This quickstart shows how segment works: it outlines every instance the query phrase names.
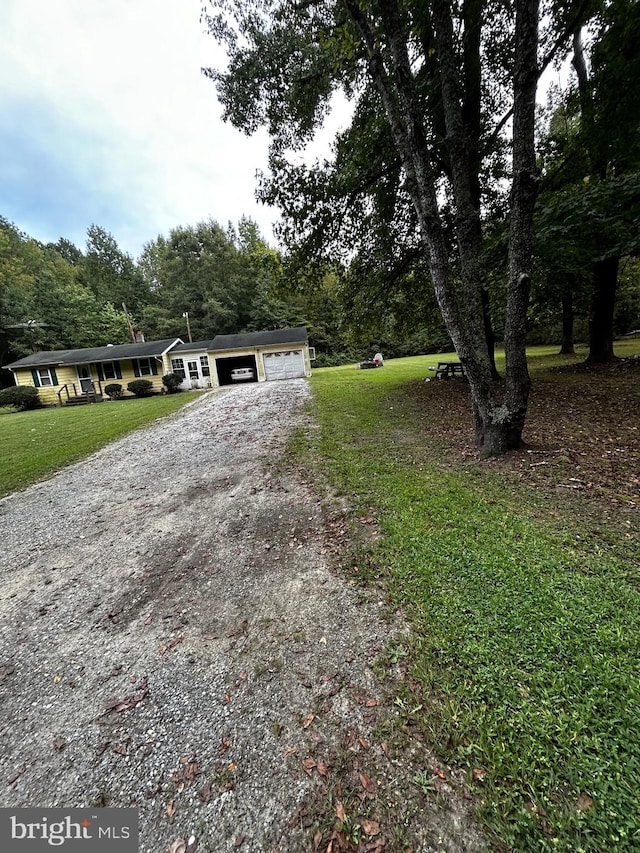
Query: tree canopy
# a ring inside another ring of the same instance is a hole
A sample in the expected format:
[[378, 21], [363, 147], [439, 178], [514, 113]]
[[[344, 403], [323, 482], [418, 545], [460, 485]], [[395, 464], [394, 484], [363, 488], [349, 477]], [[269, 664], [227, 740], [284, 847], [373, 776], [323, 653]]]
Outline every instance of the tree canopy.
[[[414, 315], [431, 312], [426, 285], [430, 282], [446, 326], [470, 380], [478, 439], [485, 452], [499, 452], [520, 445], [530, 386], [525, 355], [529, 291], [533, 270], [533, 212], [541, 174], [534, 146], [537, 81], [544, 67], [567, 54], [582, 28], [589, 25], [593, 71], [592, 101], [614, 121], [610, 65], [617, 63], [621, 83], [627, 66], [610, 55], [616, 37], [634, 43], [630, 0], [555, 2], [468, 0], [420, 3], [395, 0], [341, 0], [297, 3], [251, 0], [211, 0], [203, 13], [211, 34], [227, 47], [228, 67], [204, 72], [215, 81], [226, 118], [249, 134], [264, 125], [271, 136], [270, 174], [263, 178], [260, 197], [281, 207], [286, 221], [281, 231], [289, 249], [302, 260], [339, 254], [348, 266], [349, 305], [356, 323], [386, 306], [388, 313], [413, 304]], [[336, 137], [332, 157], [308, 166], [297, 156], [323, 121], [338, 91], [352, 104], [350, 126]], [[489, 289], [492, 282], [506, 353], [506, 382], [498, 384], [493, 364]], [[491, 256], [496, 217], [505, 225], [505, 260], [501, 272], [486, 270], [486, 258]], [[605, 145], [611, 152], [626, 149], [618, 143]], [[591, 138], [585, 121], [583, 137]]]
[[[406, 234], [412, 221], [421, 256], [427, 264], [439, 309], [470, 380], [478, 441], [486, 453], [500, 452], [520, 444], [530, 386], [524, 351], [527, 300], [531, 273], [531, 227], [536, 188], [534, 140], [535, 95], [538, 72], [538, 3], [534, 0], [517, 0], [512, 5], [475, 2], [402, 3], [392, 0], [290, 3], [285, 2], [213, 2], [207, 20], [211, 34], [226, 44], [229, 62], [225, 71], [210, 70], [228, 118], [249, 133], [264, 123], [272, 138], [272, 162], [276, 175], [286, 175], [275, 187], [280, 195], [292, 186], [293, 219], [314, 219], [299, 199], [299, 188], [314, 185], [313, 174], [287, 169], [285, 154], [308, 141], [325, 114], [332, 94], [339, 89], [355, 103], [350, 139], [358, 141], [347, 156], [357, 183], [365, 188], [373, 177], [379, 194], [370, 209], [387, 207], [407, 211], [398, 228]], [[485, 289], [480, 266], [482, 243], [481, 210], [483, 191], [488, 192], [488, 174], [494, 165], [511, 180], [508, 285], [505, 313], [506, 387], [495, 384], [487, 320]], [[497, 118], [506, 112], [511, 116], [510, 161], [506, 160], [504, 138], [506, 123]], [[373, 158], [374, 176], [367, 171], [367, 143], [384, 155]], [[350, 174], [343, 166], [332, 171], [337, 183]], [[349, 194], [336, 193], [345, 208]], [[315, 183], [326, 189], [326, 179]]]
[[86, 284], [83, 253], [66, 240], [57, 245], [42, 245], [21, 232], [6, 220], [0, 218], [0, 358], [0, 365], [38, 349], [72, 348], [127, 341], [127, 326], [122, 309], [118, 310], [106, 291], [100, 295]]

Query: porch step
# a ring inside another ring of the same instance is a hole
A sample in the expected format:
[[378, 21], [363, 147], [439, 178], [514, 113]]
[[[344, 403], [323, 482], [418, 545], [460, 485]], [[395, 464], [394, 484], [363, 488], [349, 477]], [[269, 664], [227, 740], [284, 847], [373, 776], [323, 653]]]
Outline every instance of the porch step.
[[85, 405], [91, 403], [96, 403], [103, 402], [103, 395], [91, 394], [93, 395], [78, 395], [74, 397], [72, 396], [64, 402], [64, 406], [72, 406]]

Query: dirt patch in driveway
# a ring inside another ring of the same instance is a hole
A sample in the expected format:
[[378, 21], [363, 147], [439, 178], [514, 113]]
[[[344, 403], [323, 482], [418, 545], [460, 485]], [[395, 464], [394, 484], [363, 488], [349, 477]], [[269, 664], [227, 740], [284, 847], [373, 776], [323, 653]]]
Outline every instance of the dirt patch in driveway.
[[356, 590], [331, 564], [337, 529], [343, 542], [349, 526], [334, 517], [329, 526], [318, 494], [281, 460], [291, 428], [304, 420], [308, 383], [296, 381], [255, 385], [209, 394], [175, 415], [126, 437], [46, 481], [0, 501], [2, 546], [1, 677], [2, 806], [138, 807], [142, 852], [161, 853], [187, 845], [200, 851], [480, 850], [483, 846], [449, 770], [436, 767], [426, 748], [388, 735], [401, 729], [394, 712], [392, 681], [378, 682], [373, 669], [391, 638], [401, 644], [403, 628], [398, 619], [391, 625], [375, 591]]

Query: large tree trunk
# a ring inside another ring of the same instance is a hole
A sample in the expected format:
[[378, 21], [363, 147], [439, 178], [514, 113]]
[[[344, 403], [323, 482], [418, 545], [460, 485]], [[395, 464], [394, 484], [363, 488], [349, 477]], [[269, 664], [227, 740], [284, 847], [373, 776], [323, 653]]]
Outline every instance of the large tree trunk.
[[455, 224], [460, 272], [454, 275], [438, 199], [438, 191], [427, 129], [407, 47], [409, 41], [397, 0], [379, 0], [377, 5], [389, 43], [390, 55], [381, 53], [378, 38], [359, 0], [345, 0], [345, 4], [367, 47], [371, 77], [379, 91], [402, 162], [422, 233], [437, 300], [449, 333], [469, 379], [478, 444], [484, 454], [500, 454], [521, 445], [530, 383], [526, 359], [526, 315], [529, 295], [533, 212], [536, 191], [534, 137], [538, 0], [517, 0], [514, 52], [513, 168], [508, 295], [505, 330], [506, 380], [504, 387], [494, 380], [495, 371], [488, 341], [480, 265], [481, 229], [473, 176], [479, 165], [472, 158], [463, 112], [460, 66], [450, 0], [434, 0], [429, 4], [438, 52], [439, 76], [446, 129], [446, 140], [456, 212]]
[[[619, 260], [618, 256], [594, 261], [592, 265], [592, 294], [591, 313], [589, 325], [589, 347], [588, 363], [607, 363], [615, 358], [613, 347], [613, 327]], [[581, 36], [581, 30], [574, 32], [573, 45], [574, 51], [572, 63], [576, 71], [581, 108], [581, 119], [587, 130], [586, 136], [591, 170], [603, 180], [606, 176], [607, 168], [606, 153], [598, 144], [599, 135], [595, 131], [594, 113], [592, 95], [588, 82], [588, 73]]]
[[520, 0], [516, 5], [515, 38], [514, 50], [513, 171], [510, 205], [509, 260], [509, 281], [505, 327], [506, 393], [503, 409], [490, 413], [485, 425], [486, 434], [483, 449], [486, 454], [494, 454], [521, 446], [531, 384], [526, 355], [527, 316], [531, 279], [531, 264], [533, 240], [533, 216], [537, 191], [537, 176], [535, 152], [535, 103], [537, 84], [538, 0]]
[[453, 339], [470, 381], [478, 444], [485, 455], [500, 454], [520, 446], [527, 408], [530, 383], [526, 359], [526, 316], [529, 298], [533, 211], [536, 193], [534, 133], [535, 97], [537, 82], [537, 44], [538, 0], [521, 0], [516, 5], [514, 80], [513, 163], [509, 257], [509, 282], [505, 328], [506, 382], [504, 389], [495, 382], [496, 373], [490, 337], [484, 324], [484, 342], [482, 347], [475, 323], [478, 293], [481, 316], [485, 320], [486, 294], [481, 281], [479, 258], [481, 247], [476, 185], [479, 162], [472, 154], [476, 146], [468, 146], [468, 131], [460, 108], [461, 96], [454, 46], [455, 41], [450, 3], [445, 0], [432, 0], [434, 28], [438, 47], [443, 104], [447, 134], [446, 142], [451, 163], [452, 183], [457, 215], [456, 226], [464, 303], [468, 310], [465, 316], [465, 341]]
[[573, 300], [572, 294], [568, 293], [562, 297], [562, 334], [560, 354], [565, 355], [572, 355], [575, 353], [574, 340], [574, 323]]
[[615, 358], [613, 346], [613, 326], [617, 285], [619, 262], [619, 257], [612, 257], [594, 262], [592, 268], [593, 289], [589, 327], [589, 354], [587, 359], [588, 363], [598, 364], [610, 362]]
[[[464, 81], [461, 113], [468, 145], [469, 182], [471, 201], [477, 213], [476, 226], [478, 230], [476, 237], [479, 246], [482, 242], [481, 223], [480, 214], [482, 199], [480, 175], [482, 164], [481, 144], [482, 126], [482, 64], [481, 53], [484, 0], [464, 0], [462, 10], [464, 26], [463, 39], [463, 69]], [[496, 366], [495, 357], [495, 338], [492, 321], [489, 291], [483, 284], [481, 292], [484, 326], [492, 378], [497, 381], [501, 378]]]
[[493, 381], [499, 381], [501, 377], [497, 369], [495, 358], [495, 336], [492, 323], [489, 291], [486, 287], [482, 287], [481, 295], [486, 342], [490, 363], [491, 373]]

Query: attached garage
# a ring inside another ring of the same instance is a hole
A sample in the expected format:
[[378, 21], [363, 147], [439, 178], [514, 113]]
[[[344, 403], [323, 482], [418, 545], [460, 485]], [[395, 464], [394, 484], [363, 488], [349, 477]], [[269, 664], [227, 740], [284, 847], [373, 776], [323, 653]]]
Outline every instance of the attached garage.
[[302, 377], [306, 375], [303, 355], [302, 350], [288, 350], [284, 351], [267, 352], [263, 353], [263, 361], [266, 381], [281, 379], [286, 379]]
[[216, 357], [215, 362], [218, 384], [222, 386], [231, 384], [235, 384], [232, 378], [232, 371], [239, 368], [250, 368], [253, 372], [253, 380], [246, 381], [257, 381], [257, 371], [256, 356], [252, 354], [247, 355], [224, 357]]
[[260, 382], [311, 376], [308, 339], [306, 327], [292, 328], [232, 335], [219, 335], [212, 341], [209, 355], [213, 367], [212, 380], [215, 385], [232, 385], [231, 371], [237, 368], [252, 368], [254, 380]]

